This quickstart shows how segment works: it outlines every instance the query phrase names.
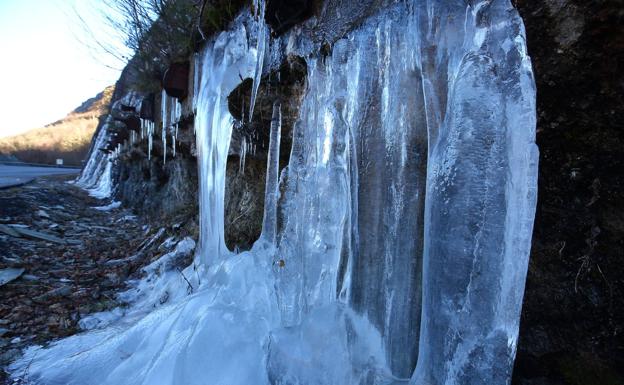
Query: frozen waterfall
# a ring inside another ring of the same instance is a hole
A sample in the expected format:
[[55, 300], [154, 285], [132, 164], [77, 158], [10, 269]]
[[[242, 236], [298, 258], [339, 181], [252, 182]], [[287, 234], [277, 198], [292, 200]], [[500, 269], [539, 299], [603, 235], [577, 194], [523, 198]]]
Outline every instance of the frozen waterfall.
[[106, 144], [109, 134], [108, 127], [113, 120], [109, 117], [95, 134], [92, 147], [85, 165], [79, 176], [75, 181], [76, 185], [87, 190], [91, 196], [102, 199], [110, 197], [113, 188], [111, 175], [112, 167], [110, 156], [100, 150]]
[[[197, 106], [196, 129], [200, 183], [200, 241], [195, 263], [185, 271], [198, 291], [152, 310], [143, 300], [132, 303], [121, 321], [111, 326], [61, 340], [46, 348], [31, 348], [10, 368], [17, 378], [28, 368], [28, 379], [36, 384], [228, 384], [324, 384], [505, 385], [511, 378], [535, 210], [538, 154], [535, 144], [535, 89], [521, 20], [508, 0], [474, 1], [415, 0], [386, 6], [334, 45], [328, 57], [321, 58], [318, 50], [290, 35], [287, 54], [307, 54], [307, 87], [294, 128], [289, 163], [279, 176], [278, 164], [281, 117], [280, 103], [273, 104], [263, 234], [250, 251], [237, 254], [227, 249], [224, 239], [224, 203], [226, 164], [234, 119], [228, 111], [227, 96], [245, 78], [254, 78], [252, 97], [256, 98], [264, 59], [271, 45], [263, 22], [247, 14], [239, 17], [230, 29], [215, 37], [204, 49]], [[177, 274], [161, 275], [152, 290], [162, 287], [182, 294], [188, 285]], [[88, 160], [90, 170], [101, 166]]]

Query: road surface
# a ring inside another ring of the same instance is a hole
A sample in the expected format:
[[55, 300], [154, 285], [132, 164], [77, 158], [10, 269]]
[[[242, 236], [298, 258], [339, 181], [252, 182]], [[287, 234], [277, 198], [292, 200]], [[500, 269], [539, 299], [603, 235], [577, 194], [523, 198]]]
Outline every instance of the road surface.
[[66, 168], [46, 167], [26, 166], [6, 165], [0, 164], [0, 188], [5, 188], [30, 182], [34, 179], [41, 176], [69, 174], [76, 174], [81, 170], [77, 168]]

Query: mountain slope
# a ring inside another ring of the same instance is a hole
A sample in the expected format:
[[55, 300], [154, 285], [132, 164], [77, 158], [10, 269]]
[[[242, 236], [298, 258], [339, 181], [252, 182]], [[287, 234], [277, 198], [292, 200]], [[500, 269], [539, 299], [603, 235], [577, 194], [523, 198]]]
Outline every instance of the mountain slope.
[[94, 97], [87, 100], [64, 118], [41, 128], [37, 128], [18, 135], [0, 139], [0, 154], [12, 155], [25, 162], [35, 163], [54, 164], [57, 158], [62, 158], [65, 165], [80, 165], [86, 156], [91, 139], [98, 123], [99, 117], [107, 113], [114, 86], [110, 86]]

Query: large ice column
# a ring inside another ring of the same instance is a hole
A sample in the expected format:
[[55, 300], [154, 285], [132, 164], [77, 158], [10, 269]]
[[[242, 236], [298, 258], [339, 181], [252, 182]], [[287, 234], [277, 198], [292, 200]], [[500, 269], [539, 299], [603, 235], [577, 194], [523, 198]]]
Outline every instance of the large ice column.
[[331, 55], [323, 60], [308, 60], [308, 89], [302, 104], [299, 121], [295, 125], [290, 163], [286, 172], [287, 187], [281, 216], [285, 223], [280, 235], [276, 288], [284, 326], [298, 325], [316, 307], [338, 302], [346, 303], [368, 319], [381, 333], [387, 360], [395, 376], [408, 378], [416, 365], [420, 316], [420, 287], [427, 139], [417, 39], [405, 33], [413, 21], [406, 17], [404, 5], [398, 5], [371, 19], [349, 38], [336, 41]]
[[274, 266], [276, 295], [280, 316], [280, 326], [271, 331], [267, 364], [269, 381], [273, 384], [365, 384], [388, 383], [389, 374], [380, 333], [369, 321], [366, 314], [358, 314], [349, 307], [348, 296], [339, 294], [349, 286], [348, 267], [350, 245], [352, 198], [351, 182], [352, 136], [350, 129], [358, 105], [365, 105], [366, 100], [359, 100], [351, 82], [358, 80], [357, 73], [353, 76], [358, 61], [350, 61], [355, 46], [352, 41], [345, 39], [334, 44], [332, 55], [324, 60], [313, 58], [308, 61], [308, 87], [293, 134], [293, 146], [288, 166], [284, 172], [285, 192], [279, 208], [284, 222], [280, 228]]
[[277, 204], [279, 196], [279, 165], [280, 153], [279, 155], [281, 136], [281, 125], [282, 121], [281, 110], [281, 102], [275, 101], [273, 107], [270, 129], [270, 139], [267, 164], [267, 169], [265, 193], [265, 198], [262, 233], [263, 240], [267, 242], [271, 245], [275, 245], [277, 234]]
[[[293, 146], [287, 172], [284, 205], [280, 207], [284, 221], [278, 239], [276, 286], [283, 325], [288, 326], [299, 324], [303, 315], [307, 314], [310, 310], [336, 301], [338, 267], [340, 263], [345, 220], [349, 206], [348, 181], [348, 135], [345, 117], [347, 79], [342, 67], [334, 73], [331, 66], [313, 58], [309, 63], [309, 88], [301, 108], [300, 117], [294, 128], [293, 137]], [[346, 52], [337, 61], [346, 61]]]
[[[423, 63], [430, 136], [425, 223], [425, 231], [422, 322], [418, 365], [411, 383], [418, 385], [429, 384], [509, 384], [514, 359], [535, 207], [538, 153], [535, 144], [535, 92], [530, 63], [525, 50], [524, 28], [518, 15], [507, 0], [471, 2], [467, 5], [441, 2], [425, 2], [420, 10], [421, 34], [429, 39]], [[443, 36], [452, 36], [453, 42], [444, 41]], [[449, 83], [444, 87], [442, 78]]]
[[210, 48], [210, 55], [206, 55], [204, 59], [195, 125], [198, 155], [200, 214], [200, 253], [203, 263], [209, 265], [219, 260], [228, 254], [224, 239], [224, 203], [226, 163], [233, 121], [228, 109], [227, 96], [240, 81], [240, 76], [246, 77], [252, 74], [255, 66], [254, 55], [249, 54], [245, 27], [238, 24], [234, 31], [221, 33]]
[[355, 196], [352, 232], [356, 237], [352, 245], [350, 277], [350, 302], [355, 309], [365, 314], [382, 334], [389, 364], [395, 376], [409, 378], [416, 364], [421, 310], [421, 283], [424, 201], [426, 177], [427, 135], [419, 62], [419, 46], [415, 35], [409, 33], [413, 27], [411, 20], [405, 16], [404, 9], [399, 8], [361, 30], [354, 39], [357, 45], [349, 66], [343, 70], [357, 77], [349, 82], [349, 96], [353, 106], [350, 122], [352, 128], [354, 155], [352, 162], [357, 174], [352, 184]]

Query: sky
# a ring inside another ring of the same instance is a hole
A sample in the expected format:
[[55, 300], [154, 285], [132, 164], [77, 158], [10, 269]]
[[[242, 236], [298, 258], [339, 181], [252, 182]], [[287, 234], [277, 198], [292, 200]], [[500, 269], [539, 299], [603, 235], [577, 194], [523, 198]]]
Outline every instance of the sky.
[[63, 117], [87, 99], [94, 96], [107, 86], [114, 84], [119, 76], [122, 64], [103, 53], [87, 46], [86, 42], [93, 38], [91, 34], [86, 33], [76, 14], [80, 13], [87, 22], [93, 35], [110, 37], [103, 19], [96, 11], [102, 4], [102, 0], [0, 0], [0, 137], [12, 135], [53, 122]]

